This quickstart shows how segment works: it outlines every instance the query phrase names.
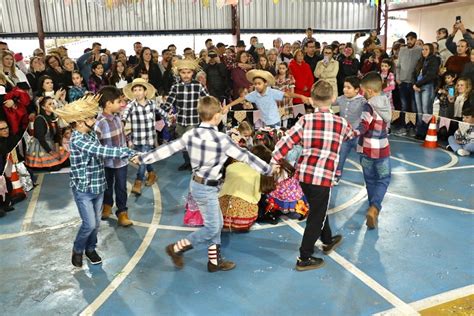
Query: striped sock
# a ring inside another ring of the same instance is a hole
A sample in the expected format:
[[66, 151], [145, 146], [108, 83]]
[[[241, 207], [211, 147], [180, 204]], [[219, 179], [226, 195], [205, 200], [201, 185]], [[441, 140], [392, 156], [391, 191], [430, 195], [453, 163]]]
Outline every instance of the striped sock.
[[215, 245], [211, 245], [208, 249], [208, 256], [209, 260], [212, 264], [217, 265], [218, 263], [218, 254], [217, 245], [213, 244]]
[[180, 240], [174, 244], [173, 249], [175, 253], [177, 253], [183, 251], [183, 249], [187, 250], [190, 245], [191, 247], [191, 244], [189, 240], [185, 239], [182, 239]]

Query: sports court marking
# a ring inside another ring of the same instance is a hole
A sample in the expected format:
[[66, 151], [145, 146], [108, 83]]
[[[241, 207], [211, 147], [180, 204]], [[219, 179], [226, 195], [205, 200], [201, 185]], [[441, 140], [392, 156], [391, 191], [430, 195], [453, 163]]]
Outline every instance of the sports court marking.
[[39, 174], [37, 178], [37, 186], [33, 189], [33, 193], [27, 209], [26, 212], [22, 225], [21, 230], [23, 232], [27, 231], [30, 227], [33, 219], [36, 208], [36, 206], [39, 196], [44, 178], [44, 174]]
[[[413, 302], [409, 304], [413, 309], [420, 311], [455, 300], [461, 298], [474, 294], [474, 285], [470, 285], [463, 287], [442, 293]], [[378, 316], [399, 315], [400, 311], [396, 308], [393, 308], [373, 315]]]
[[47, 227], [35, 230], [18, 232], [17, 233], [1, 234], [0, 235], [0, 240], [3, 240], [15, 238], [19, 237], [32, 235], [46, 232], [64, 228], [77, 225], [81, 223], [81, 219], [78, 219], [73, 221], [49, 227]]
[[117, 274], [117, 275], [97, 298], [79, 314], [82, 315], [93, 315], [113, 293], [128, 276], [133, 270], [139, 262], [152, 242], [158, 228], [154, 226], [158, 225], [160, 221], [162, 212], [161, 193], [156, 182], [152, 187], [154, 198], [154, 211], [151, 223], [152, 227], [149, 227], [141, 244], [135, 253], [130, 259], [121, 272]]
[[[396, 307], [396, 309], [404, 315], [419, 315], [414, 308], [409, 305], [403, 301], [394, 294], [385, 288], [346, 259], [334, 251], [329, 254], [331, 258], [369, 287], [373, 290], [379, 295], [391, 304]], [[304, 233], [304, 228], [296, 223], [288, 221], [288, 225], [302, 236]]]

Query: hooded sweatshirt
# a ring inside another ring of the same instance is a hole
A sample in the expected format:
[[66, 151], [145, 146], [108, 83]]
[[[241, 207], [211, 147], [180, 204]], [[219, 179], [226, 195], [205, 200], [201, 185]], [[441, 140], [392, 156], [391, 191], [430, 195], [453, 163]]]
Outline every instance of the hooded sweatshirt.
[[360, 136], [358, 141], [357, 152], [361, 153], [371, 159], [378, 159], [390, 157], [390, 147], [387, 136], [388, 124], [391, 120], [391, 107], [388, 98], [384, 95], [380, 95], [371, 98], [365, 103], [361, 117], [361, 121], [356, 131], [356, 135]]

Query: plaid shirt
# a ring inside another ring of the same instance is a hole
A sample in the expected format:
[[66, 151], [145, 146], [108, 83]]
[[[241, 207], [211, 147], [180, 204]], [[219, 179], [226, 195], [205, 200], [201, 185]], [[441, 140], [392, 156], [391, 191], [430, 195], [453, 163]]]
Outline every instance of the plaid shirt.
[[369, 103], [366, 103], [363, 108], [361, 119], [359, 126], [355, 131], [356, 135], [360, 136], [357, 147], [357, 152], [361, 153], [372, 159], [386, 158], [390, 156], [390, 147], [387, 135], [388, 125]]
[[288, 135], [284, 137], [276, 144], [272, 161], [276, 163], [281, 159], [296, 145], [301, 143], [303, 147], [302, 152], [297, 164], [295, 176], [300, 181], [308, 184], [331, 187], [337, 165], [338, 166], [340, 146], [344, 139], [353, 136], [353, 132], [346, 120], [338, 116], [333, 115], [328, 111], [320, 111], [315, 113], [306, 115], [300, 118], [298, 122], [288, 131]]
[[198, 81], [193, 80], [189, 83], [185, 83], [181, 81], [173, 85], [167, 98], [166, 103], [161, 106], [168, 113], [173, 107], [176, 109], [177, 119], [177, 124], [184, 126], [189, 126], [198, 125], [200, 121], [197, 109], [198, 100], [202, 97], [209, 95], [205, 87], [201, 85]]
[[187, 132], [179, 139], [168, 144], [161, 146], [155, 150], [141, 156], [139, 160], [148, 164], [168, 157], [181, 150], [187, 150], [189, 154], [194, 174], [208, 180], [218, 180], [222, 177], [221, 170], [228, 157], [231, 157], [239, 161], [246, 163], [259, 172], [263, 174], [270, 175], [272, 171], [270, 166], [262, 160], [239, 146], [227, 135], [218, 131], [216, 127], [202, 122], [198, 127]]
[[[101, 113], [98, 117], [96, 123], [95, 127], [95, 131], [99, 140], [102, 145], [110, 147], [127, 147], [127, 144], [122, 122], [119, 115], [113, 115]], [[105, 159], [104, 166], [108, 168], [120, 168], [125, 166], [129, 163], [125, 160], [119, 159]]]
[[132, 132], [131, 133], [131, 140], [134, 145], [147, 145], [154, 146], [155, 142], [155, 122], [156, 120], [155, 115], [159, 114], [166, 118], [168, 117], [167, 110], [166, 112], [158, 106], [154, 100], [147, 100], [146, 105], [140, 105], [135, 99], [134, 101], [129, 102], [122, 114], [122, 120], [125, 121], [130, 120]]
[[97, 194], [104, 192], [107, 186], [105, 177], [103, 160], [107, 158], [123, 158], [132, 156], [135, 152], [127, 148], [122, 148], [102, 146], [96, 136], [95, 132], [90, 132], [85, 135], [75, 130], [72, 133], [70, 144], [70, 159], [71, 163], [70, 180], [70, 186], [81, 192]]

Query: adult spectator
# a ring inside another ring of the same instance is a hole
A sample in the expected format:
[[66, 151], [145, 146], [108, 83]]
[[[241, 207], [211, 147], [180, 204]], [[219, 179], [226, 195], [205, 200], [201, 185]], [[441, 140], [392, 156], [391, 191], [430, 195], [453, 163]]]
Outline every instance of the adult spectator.
[[289, 43], [285, 43], [282, 48], [282, 51], [279, 57], [281, 62], [283, 62], [290, 63], [290, 62], [293, 58], [293, 56], [291, 52], [291, 44]]
[[169, 49], [165, 49], [163, 50], [162, 51], [162, 59], [160, 63], [158, 65], [162, 74], [163, 76], [164, 74], [164, 73], [170, 64], [173, 56], [171, 51]]
[[[300, 94], [309, 97], [311, 92], [311, 88], [314, 82], [314, 78], [312, 74], [310, 65], [306, 63], [304, 59], [304, 55], [301, 49], [295, 51], [295, 58], [291, 60], [289, 66], [290, 72], [293, 76], [295, 80], [295, 86], [294, 90], [296, 94]], [[294, 104], [300, 104], [304, 102], [300, 99], [297, 98], [292, 100]]]
[[306, 63], [310, 66], [312, 74], [314, 71], [318, 62], [323, 59], [323, 56], [316, 54], [316, 42], [312, 40], [309, 40], [304, 43], [304, 50], [305, 54], [304, 59]]
[[457, 52], [457, 46], [455, 42], [454, 44], [454, 38], [457, 32], [461, 31], [463, 38], [467, 43], [470, 48], [474, 47], [474, 39], [473, 37], [474, 33], [470, 30], [465, 28], [464, 24], [461, 21], [454, 23], [452, 33], [447, 37], [446, 44], [447, 47], [452, 54], [456, 54]]
[[258, 60], [256, 50], [256, 46], [258, 43], [258, 39], [256, 36], [252, 36], [250, 39], [250, 45], [251, 45], [248, 51], [247, 52], [251, 57], [252, 55], [253, 60], [256, 61]]
[[39, 56], [35, 56], [30, 59], [30, 62], [29, 71], [26, 75], [30, 86], [33, 92], [33, 94], [36, 94], [38, 87], [38, 79], [42, 76], [46, 74], [45, 69], [45, 65], [43, 60], [44, 59]]
[[192, 60], [196, 59], [196, 57], [193, 50], [190, 48], [188, 47], [183, 50], [184, 59], [188, 59]]
[[163, 77], [158, 65], [156, 65], [152, 60], [152, 56], [150, 47], [143, 47], [140, 54], [139, 64], [136, 67], [134, 71], [134, 78], [139, 78], [141, 73], [148, 73], [149, 79], [149, 83], [153, 85], [160, 94], [162, 90], [162, 77]]
[[0, 51], [9, 50], [8, 44], [6, 42], [0, 41]]
[[5, 50], [0, 51], [0, 69], [9, 79], [14, 85], [20, 86], [26, 90], [30, 89], [27, 79], [26, 75], [20, 70], [16, 66], [14, 55], [11, 51]]
[[278, 38], [273, 40], [273, 49], [274, 47], [277, 51], [279, 55], [280, 54], [282, 49], [283, 43], [282, 39], [280, 38]]
[[359, 68], [359, 62], [357, 58], [355, 58], [355, 52], [353, 48], [351, 43], [347, 43], [341, 56], [343, 56], [339, 60], [339, 69], [337, 79], [339, 95], [343, 94], [344, 81], [346, 77], [353, 76], [357, 76]]
[[54, 90], [58, 90], [59, 88], [64, 87], [67, 85], [67, 75], [64, 69], [61, 61], [59, 57], [55, 55], [47, 55], [45, 59], [46, 74], [50, 77], [52, 78], [54, 85]]
[[[474, 49], [471, 49], [470, 56], [470, 62], [465, 64], [463, 71], [461, 75], [463, 77], [469, 78], [471, 81], [471, 83], [474, 83]], [[472, 104], [474, 107], [474, 102]]]
[[[96, 61], [101, 62], [101, 53], [105, 53], [108, 56], [106, 64], [103, 64], [104, 69], [104, 73], [110, 69], [112, 62], [111, 58], [110, 53], [107, 49], [102, 49], [102, 45], [95, 41], [92, 45], [92, 49], [88, 50], [82, 56], [78, 58], [76, 62], [85, 82], [88, 82], [91, 75], [91, 69], [92, 63]], [[48, 63], [45, 64], [48, 66]]]
[[457, 49], [457, 53], [454, 55], [448, 58], [445, 64], [446, 71], [451, 71], [455, 73], [459, 76], [462, 72], [465, 64], [467, 64], [470, 60], [469, 53], [470, 55], [470, 48], [468, 42], [464, 39], [458, 40]]
[[251, 87], [251, 83], [247, 80], [246, 75], [247, 71], [253, 68], [252, 67], [249, 62], [250, 58], [249, 59], [249, 54], [245, 51], [240, 51], [236, 57], [236, 62], [237, 66], [231, 70], [231, 75], [233, 83], [233, 97], [238, 99], [240, 89], [248, 89]]
[[170, 44], [167, 49], [171, 51], [173, 57], [174, 56], [176, 55], [176, 45], [172, 44]]
[[225, 66], [221, 61], [216, 51], [211, 50], [208, 54], [209, 59], [208, 63], [204, 64], [203, 69], [206, 74], [207, 78], [207, 87], [210, 95], [211, 95], [222, 101], [225, 99], [226, 93], [227, 88], [228, 76], [227, 70]]
[[446, 43], [448, 36], [448, 31], [447, 29], [443, 27], [444, 28], [439, 28], [436, 32], [436, 38], [438, 45], [438, 52], [441, 58], [442, 65], [444, 65], [448, 58], [452, 56], [453, 55], [449, 50], [446, 45]]
[[401, 129], [395, 134], [400, 135], [407, 135], [405, 119], [405, 112], [413, 112], [414, 108], [414, 94], [413, 85], [415, 81], [414, 75], [416, 66], [421, 56], [422, 48], [415, 46], [417, 35], [415, 32], [410, 32], [406, 35], [407, 45], [408, 46], [400, 48], [399, 56], [396, 71], [396, 81], [399, 87], [400, 100], [402, 113], [400, 113], [400, 117]]
[[269, 50], [267, 54], [269, 70], [273, 75], [274, 72], [275, 76], [277, 74], [278, 64], [278, 50], [275, 48], [273, 48]]
[[205, 46], [207, 50], [211, 49], [212, 45], [213, 47], [213, 42], [211, 38], [207, 38], [209, 39], [206, 39], [205, 44]]
[[381, 42], [379, 38], [378, 39], [378, 34], [377, 30], [371, 30], [369, 35], [369, 39], [377, 46], [381, 46]]
[[434, 54], [434, 49], [431, 43], [423, 44], [422, 52], [422, 56], [419, 60], [416, 67], [416, 81], [413, 86], [415, 97], [416, 111], [419, 115], [417, 119], [416, 137], [423, 140], [428, 126], [422, 122], [422, 114], [433, 114], [433, 104], [435, 96], [435, 90], [438, 78], [439, 60]]
[[142, 49], [142, 43], [137, 41], [133, 44], [133, 48], [135, 53], [135, 55], [130, 55], [128, 60], [128, 64], [131, 65], [136, 65], [139, 63], [141, 51]]
[[311, 41], [316, 42], [316, 40], [313, 36], [313, 31], [311, 27], [308, 27], [305, 32], [306, 37], [302, 40], [301, 44], [303, 48], [306, 47], [307, 42]]
[[339, 71], [339, 64], [333, 57], [333, 50], [331, 44], [323, 49], [323, 56], [324, 54], [323, 60], [319, 61], [314, 72], [314, 76], [318, 79], [323, 79], [331, 84], [333, 91], [335, 97], [339, 96], [338, 95], [337, 76]]
[[45, 55], [43, 50], [40, 48], [36, 48], [33, 52], [33, 56], [35, 57], [39, 57], [44, 59]]

